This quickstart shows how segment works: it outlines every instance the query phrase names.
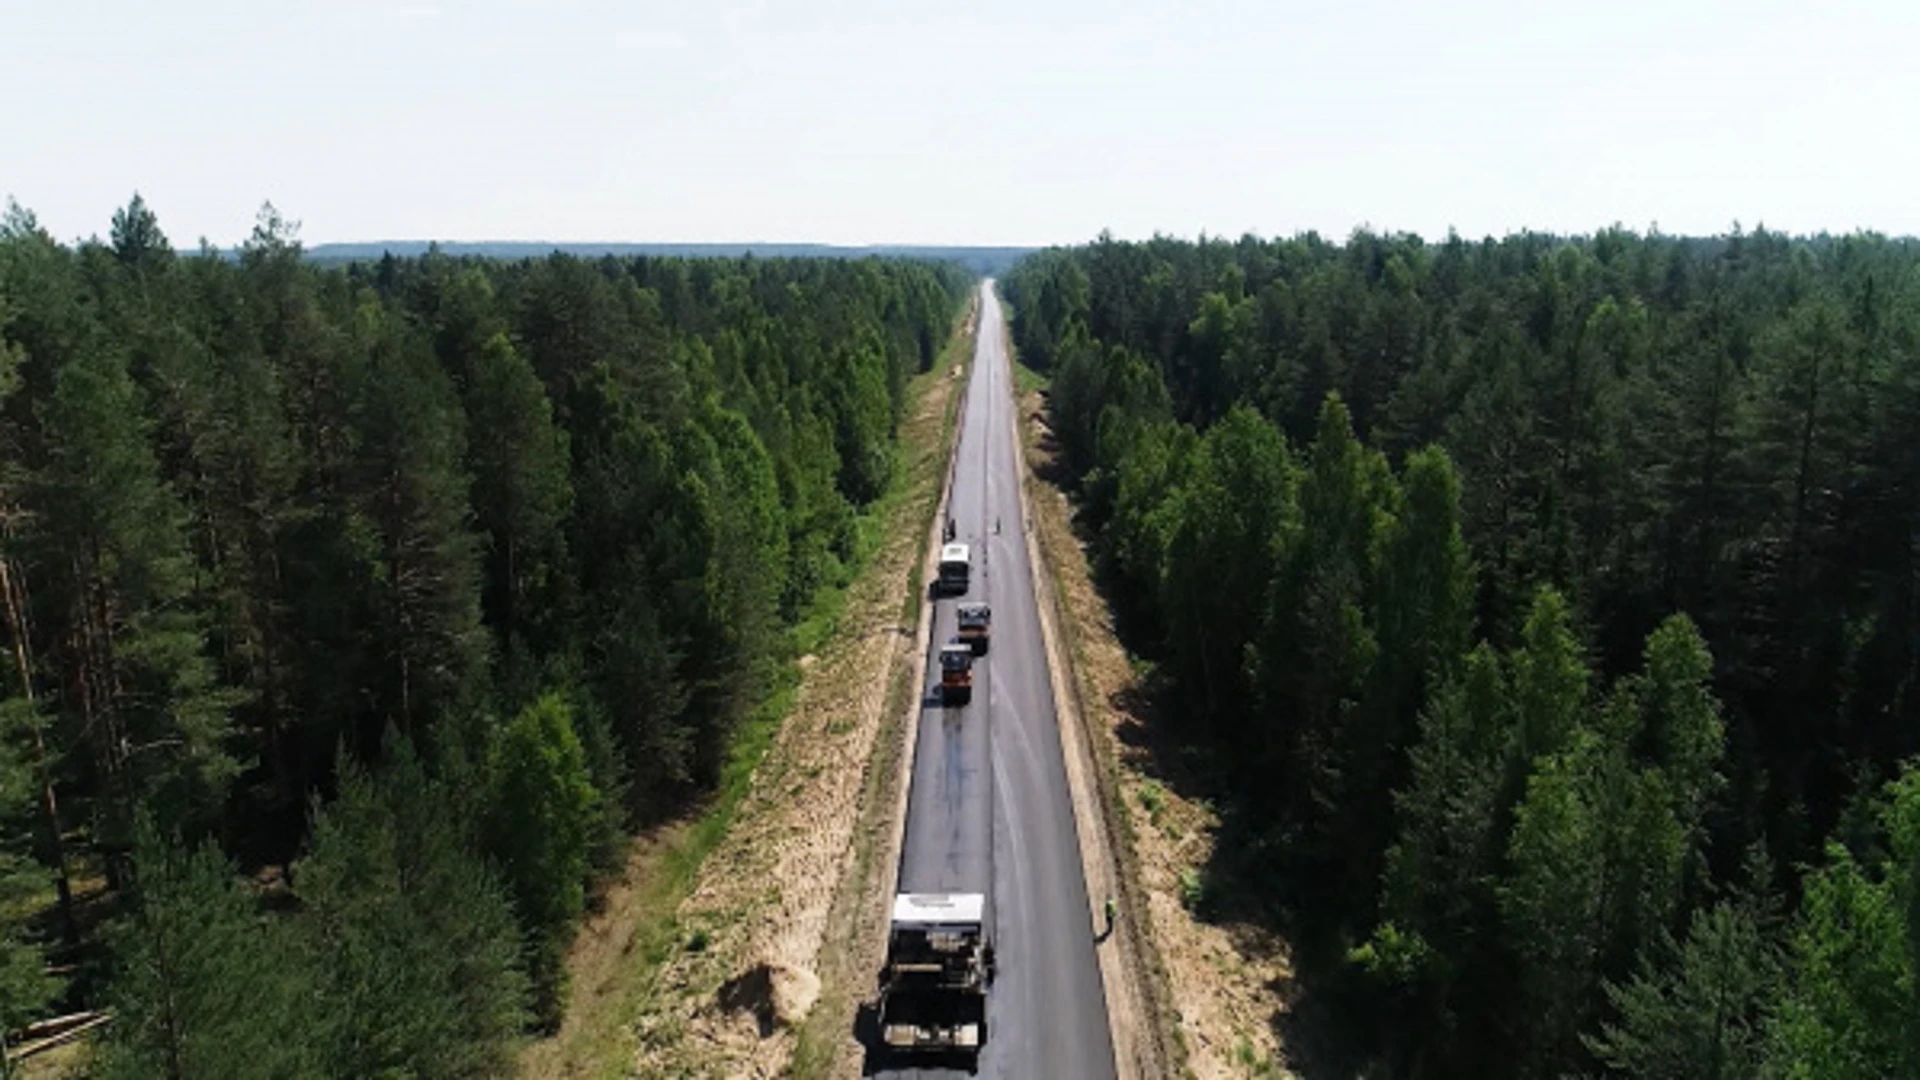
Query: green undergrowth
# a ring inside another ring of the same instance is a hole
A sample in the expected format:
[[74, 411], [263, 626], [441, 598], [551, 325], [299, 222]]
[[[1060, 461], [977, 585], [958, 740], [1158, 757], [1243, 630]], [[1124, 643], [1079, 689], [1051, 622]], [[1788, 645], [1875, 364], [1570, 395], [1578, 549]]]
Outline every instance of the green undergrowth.
[[1016, 392], [1022, 395], [1035, 391], [1046, 391], [1050, 386], [1050, 377], [1034, 370], [1015, 360], [1012, 365]]

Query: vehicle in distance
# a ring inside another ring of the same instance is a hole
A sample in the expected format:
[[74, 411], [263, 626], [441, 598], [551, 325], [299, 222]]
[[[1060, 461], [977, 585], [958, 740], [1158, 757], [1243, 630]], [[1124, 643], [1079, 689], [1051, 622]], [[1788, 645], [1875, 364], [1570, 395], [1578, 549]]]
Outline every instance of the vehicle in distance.
[[941, 682], [941, 698], [945, 705], [965, 705], [970, 701], [972, 690], [972, 670], [974, 651], [971, 645], [957, 639], [942, 646], [940, 652]]
[[878, 1018], [882, 1045], [888, 1053], [921, 1056], [958, 1056], [975, 1065], [986, 1036], [985, 994], [993, 974], [993, 950], [986, 933], [984, 894], [905, 893], [895, 897], [885, 963], [879, 978]]
[[942, 547], [938, 569], [937, 587], [940, 593], [946, 595], [960, 595], [968, 591], [970, 576], [970, 551], [968, 545], [961, 543], [948, 543]]
[[988, 604], [981, 602], [958, 604], [957, 615], [960, 640], [970, 646], [975, 656], [988, 653], [990, 645], [991, 621], [991, 610]]

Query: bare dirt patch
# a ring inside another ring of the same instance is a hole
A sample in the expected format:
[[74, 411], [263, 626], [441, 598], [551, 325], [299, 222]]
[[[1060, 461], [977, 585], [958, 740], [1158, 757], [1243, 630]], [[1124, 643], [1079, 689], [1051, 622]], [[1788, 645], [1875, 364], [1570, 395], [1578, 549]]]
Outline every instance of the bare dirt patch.
[[[1199, 875], [1211, 860], [1220, 820], [1192, 784], [1170, 782], [1168, 756], [1144, 714], [1139, 673], [1115, 633], [1110, 610], [1095, 586], [1085, 549], [1074, 531], [1072, 506], [1056, 482], [1033, 483], [1031, 502], [1036, 534], [1056, 591], [1082, 717], [1100, 773], [1100, 791], [1117, 849], [1115, 889], [1120, 899], [1120, 928], [1139, 936], [1134, 943], [1148, 1017], [1164, 1041], [1165, 1069], [1208, 1080], [1291, 1075], [1283, 1069], [1276, 1024], [1293, 992], [1293, 973], [1286, 946], [1260, 927], [1198, 919], [1188, 906], [1205, 886]], [[1022, 433], [1031, 470], [1044, 481], [1060, 476], [1043, 393], [1033, 390], [1021, 396]]]

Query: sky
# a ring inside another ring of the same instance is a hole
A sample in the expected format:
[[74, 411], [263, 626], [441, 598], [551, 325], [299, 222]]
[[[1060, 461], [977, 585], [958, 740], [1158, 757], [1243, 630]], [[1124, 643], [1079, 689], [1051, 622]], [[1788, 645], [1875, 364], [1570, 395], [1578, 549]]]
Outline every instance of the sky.
[[391, 239], [683, 242], [1051, 244], [1114, 236], [1349, 234], [1355, 227], [1477, 237], [1527, 229], [1582, 233], [1613, 224], [1694, 235], [1762, 224], [1787, 231], [1920, 230], [1920, 2], [1458, 0], [1446, 4], [1380, 0], [811, 0], [623, 0], [0, 0], [0, 187], [64, 241], [101, 233], [137, 189], [178, 247], [240, 242], [266, 199], [301, 225], [306, 243]]

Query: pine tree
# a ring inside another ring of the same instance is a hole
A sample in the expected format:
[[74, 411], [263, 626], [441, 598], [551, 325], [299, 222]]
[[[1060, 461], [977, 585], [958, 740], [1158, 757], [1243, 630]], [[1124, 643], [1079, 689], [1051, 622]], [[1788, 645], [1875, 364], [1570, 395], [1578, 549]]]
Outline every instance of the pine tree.
[[1820, 1080], [1846, 1080], [1915, 1075], [1920, 1066], [1911, 1047], [1912, 1020], [1920, 1006], [1915, 994], [1915, 975], [1907, 921], [1888, 882], [1873, 881], [1843, 846], [1829, 844], [1826, 864], [1805, 879], [1801, 910], [1792, 943], [1789, 985], [1775, 1016], [1770, 1064], [1778, 1074]]
[[11, 1031], [36, 1018], [60, 989], [59, 983], [45, 973], [46, 960], [28, 918], [47, 887], [48, 876], [27, 857], [32, 848], [30, 793], [36, 791], [21, 729], [40, 722], [23, 698], [0, 699], [0, 1032]]
[[1602, 1024], [1598, 1034], [1587, 1037], [1587, 1045], [1608, 1073], [1650, 1080], [1734, 1080], [1761, 1076], [1766, 1058], [1766, 1011], [1779, 979], [1780, 957], [1749, 910], [1724, 902], [1697, 912], [1672, 964], [1662, 967], [1646, 959], [1628, 981], [1607, 984], [1606, 993], [1617, 1018]]
[[[20, 556], [18, 534], [24, 530], [26, 489], [32, 477], [24, 462], [33, 439], [33, 426], [8, 407], [20, 387], [23, 352], [0, 335], [0, 640], [6, 641], [6, 676], [0, 682], [0, 762], [12, 763], [9, 750], [17, 751], [20, 771], [6, 777], [7, 783], [0, 785], [0, 801], [24, 797], [30, 786], [37, 796], [38, 826], [35, 831], [35, 854], [51, 868], [59, 902], [62, 935], [69, 945], [79, 939], [63, 823], [47, 736], [49, 717], [40, 703], [35, 644], [30, 628], [31, 597]], [[8, 962], [15, 988], [9, 995], [27, 1003], [43, 989], [36, 960], [15, 951]], [[0, 293], [0, 328], [7, 326], [11, 313], [4, 293]], [[0, 229], [0, 241], [7, 241], [11, 225]], [[5, 873], [8, 880], [19, 883], [19, 876]], [[0, 816], [10, 808], [0, 805]]]
[[548, 1025], [557, 1025], [566, 990], [563, 959], [573, 926], [583, 912], [593, 832], [599, 813], [600, 796], [590, 781], [587, 760], [574, 728], [572, 711], [561, 697], [549, 694], [521, 712], [500, 734], [491, 765], [490, 845], [502, 867], [527, 939], [528, 968], [534, 983], [537, 1015]]
[[423, 342], [389, 315], [367, 310], [362, 315], [375, 326], [369, 365], [356, 405], [360, 443], [355, 482], [355, 511], [378, 536], [374, 606], [380, 620], [375, 640], [386, 670], [377, 704], [405, 731], [472, 707], [485, 669], [486, 650], [478, 603], [480, 572], [478, 544], [470, 530], [469, 479], [464, 471], [465, 421], [448, 375], [437, 367]]
[[115, 1020], [109, 1027], [101, 1073], [106, 1078], [165, 1078], [169, 1080], [243, 1076], [314, 1077], [329, 1075], [313, 1057], [312, 962], [285, 925], [264, 918], [218, 851], [207, 844], [189, 849], [165, 840], [144, 817], [135, 833], [133, 910], [114, 935], [120, 970], [112, 985]]
[[126, 208], [114, 212], [111, 225], [111, 243], [116, 258], [129, 269], [139, 272], [172, 259], [173, 251], [158, 223], [157, 217], [136, 191]]
[[262, 354], [257, 327], [232, 315], [243, 308], [244, 282], [226, 259], [199, 257], [182, 263], [182, 320], [198, 348], [168, 351], [166, 364], [151, 372], [162, 463], [188, 512], [188, 530], [213, 603], [209, 640], [229, 676], [253, 693], [253, 706], [238, 715], [253, 728], [253, 740], [273, 785], [259, 792], [280, 821], [298, 820], [304, 806], [310, 761], [301, 726], [318, 704], [296, 685], [304, 659], [314, 659], [299, 638], [288, 564], [295, 531], [312, 521], [299, 491], [302, 465], [287, 412], [285, 376]]
[[476, 524], [488, 540], [486, 620], [500, 638], [509, 660], [532, 647], [552, 623], [537, 616], [556, 607], [559, 578], [565, 571], [566, 548], [562, 526], [573, 499], [567, 433], [556, 426], [548, 396], [531, 367], [502, 332], [484, 341], [472, 364], [465, 391], [469, 438], [467, 442]]
[[1507, 849], [1507, 868], [1498, 890], [1507, 941], [1520, 962], [1518, 1000], [1528, 1003], [1524, 1015], [1514, 1018], [1520, 1033], [1520, 1076], [1556, 1076], [1587, 1020], [1605, 936], [1607, 824], [1591, 789], [1602, 750], [1590, 732], [1578, 731], [1562, 749], [1539, 758], [1516, 811]]
[[181, 536], [181, 507], [158, 478], [139, 397], [121, 355], [102, 347], [73, 359], [59, 370], [41, 420], [50, 460], [35, 482], [35, 501], [45, 509], [32, 547], [53, 581], [60, 631], [54, 653], [72, 722], [90, 739], [105, 787], [99, 835], [111, 850], [125, 848], [136, 809], [145, 806], [169, 829], [199, 819], [216, 808], [238, 766], [229, 744], [231, 712], [243, 695], [221, 684], [205, 652], [203, 622], [194, 603], [191, 561]]
[[521, 936], [504, 889], [473, 848], [472, 829], [459, 821], [456, 795], [423, 768], [404, 739], [388, 739], [385, 765], [373, 776], [344, 758], [338, 768], [340, 790], [336, 801], [315, 811], [313, 854], [298, 867], [297, 886], [305, 905], [300, 924], [309, 946], [324, 959], [315, 1003], [324, 1025], [317, 1033], [325, 1076], [413, 1076], [451, 1080], [500, 1074], [526, 1015], [527, 983], [521, 964]]
[[[1298, 524], [1296, 492], [1299, 481], [1283, 435], [1250, 409], [1235, 409], [1208, 432], [1195, 453], [1191, 474], [1179, 493], [1180, 506], [1172, 512], [1160, 609], [1165, 614], [1171, 668], [1223, 733], [1237, 734], [1247, 719], [1245, 668], [1247, 651], [1259, 635], [1262, 599]], [[1271, 762], [1271, 748], [1281, 736], [1278, 732], [1248, 728], [1250, 758]]]

